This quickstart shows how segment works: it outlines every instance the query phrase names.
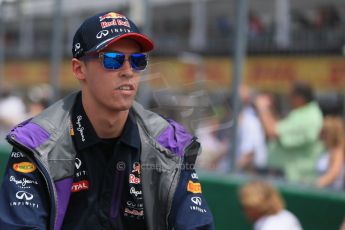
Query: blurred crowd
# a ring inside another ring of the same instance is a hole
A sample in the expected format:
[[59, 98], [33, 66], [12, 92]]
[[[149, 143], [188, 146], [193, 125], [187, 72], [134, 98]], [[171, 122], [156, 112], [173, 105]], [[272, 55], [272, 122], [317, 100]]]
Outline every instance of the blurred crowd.
[[[294, 10], [291, 12], [292, 22], [293, 29], [301, 29], [316, 30], [334, 28], [340, 27], [345, 25], [345, 19], [342, 15], [340, 9], [338, 9], [332, 5], [325, 4], [312, 9], [305, 10], [299, 11]], [[259, 35], [271, 29], [272, 25], [271, 25], [265, 21], [265, 17], [257, 14], [255, 11], [251, 11], [248, 16], [249, 24], [249, 31], [251, 35]]]
[[0, 87], [0, 145], [4, 144], [6, 135], [15, 125], [36, 115], [48, 106], [48, 100], [50, 96], [51, 91], [50, 86], [45, 84], [32, 87], [33, 88], [28, 89], [26, 93], [18, 92], [13, 85], [8, 82], [3, 82]]
[[[250, 87], [244, 85], [240, 87], [241, 109], [238, 121], [238, 127], [236, 137], [236, 143], [232, 143], [228, 135], [224, 135], [224, 119], [211, 118], [201, 124], [196, 131], [204, 150], [198, 159], [197, 166], [201, 169], [215, 171], [228, 171], [231, 165], [235, 165], [235, 171], [245, 174], [262, 176], [282, 180], [293, 183], [301, 183], [308, 186], [316, 186], [320, 188], [327, 188], [338, 190], [344, 190], [345, 175], [344, 164], [345, 144], [344, 121], [341, 115], [323, 113], [315, 97], [312, 87], [306, 82], [292, 82], [287, 96], [289, 107], [288, 111], [284, 116], [280, 114], [280, 110], [276, 98], [273, 94], [266, 92], [255, 93]], [[231, 159], [232, 144], [236, 145], [235, 157]], [[231, 114], [229, 114], [227, 119], [231, 121]], [[232, 159], [236, 161], [231, 164]]]

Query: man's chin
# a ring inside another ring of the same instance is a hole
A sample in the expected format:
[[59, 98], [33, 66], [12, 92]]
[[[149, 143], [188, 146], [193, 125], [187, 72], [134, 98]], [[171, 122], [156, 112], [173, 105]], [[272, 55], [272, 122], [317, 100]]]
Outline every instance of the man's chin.
[[113, 110], [121, 112], [119, 111], [127, 111], [131, 108], [133, 103], [132, 102], [130, 103], [125, 103], [120, 105], [120, 104], [115, 105], [113, 108]]

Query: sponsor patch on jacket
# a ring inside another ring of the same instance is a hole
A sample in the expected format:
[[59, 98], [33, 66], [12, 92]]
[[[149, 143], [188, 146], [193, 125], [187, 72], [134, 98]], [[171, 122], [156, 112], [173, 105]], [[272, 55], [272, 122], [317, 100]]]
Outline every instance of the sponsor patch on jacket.
[[70, 129], [69, 130], [70, 136], [74, 136], [75, 135], [72, 123], [70, 125]]
[[33, 163], [29, 162], [19, 162], [21, 163], [17, 163], [13, 164], [13, 170], [18, 171], [16, 172], [26, 173], [30, 173], [35, 171], [36, 170], [36, 166]]
[[195, 194], [197, 193], [201, 193], [202, 192], [201, 188], [201, 184], [197, 182], [192, 182], [194, 181], [189, 180], [187, 186], [187, 191]]
[[72, 184], [72, 186], [71, 190], [74, 194], [74, 192], [78, 192], [84, 190], [88, 190], [89, 188], [89, 181], [85, 180], [81, 180], [83, 181], [76, 182]]

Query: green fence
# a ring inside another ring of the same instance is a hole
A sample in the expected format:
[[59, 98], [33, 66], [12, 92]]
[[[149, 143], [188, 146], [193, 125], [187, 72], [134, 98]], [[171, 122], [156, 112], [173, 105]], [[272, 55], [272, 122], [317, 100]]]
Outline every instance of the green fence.
[[[286, 202], [287, 209], [291, 211], [297, 216], [301, 223], [304, 230], [338, 230], [345, 215], [345, 193], [309, 188], [293, 185], [288, 185], [278, 182], [273, 184], [279, 189]], [[217, 174], [199, 173], [199, 177], [202, 183], [203, 192], [214, 216], [216, 226], [216, 230], [246, 230], [252, 229], [252, 225], [246, 220], [241, 210], [237, 196], [237, 189], [251, 178], [246, 177], [226, 176]]]

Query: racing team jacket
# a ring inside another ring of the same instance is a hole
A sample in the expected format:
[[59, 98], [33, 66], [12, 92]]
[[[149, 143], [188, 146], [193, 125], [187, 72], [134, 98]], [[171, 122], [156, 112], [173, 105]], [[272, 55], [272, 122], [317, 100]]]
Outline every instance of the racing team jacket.
[[[76, 151], [70, 135], [71, 113], [77, 93], [73, 93], [54, 104], [32, 119], [24, 122], [13, 129], [7, 137], [8, 142], [14, 147], [9, 159], [0, 192], [0, 229], [12, 230], [27, 229], [42, 229], [60, 230], [70, 198], [75, 166]], [[200, 143], [180, 125], [171, 120], [167, 120], [134, 102], [133, 109], [137, 121], [141, 142], [142, 188], [143, 194], [145, 219], [149, 230], [163, 230], [167, 229], [184, 230], [205, 230], [214, 229], [212, 215], [201, 192], [201, 187], [193, 167], [197, 155], [200, 151]]]

